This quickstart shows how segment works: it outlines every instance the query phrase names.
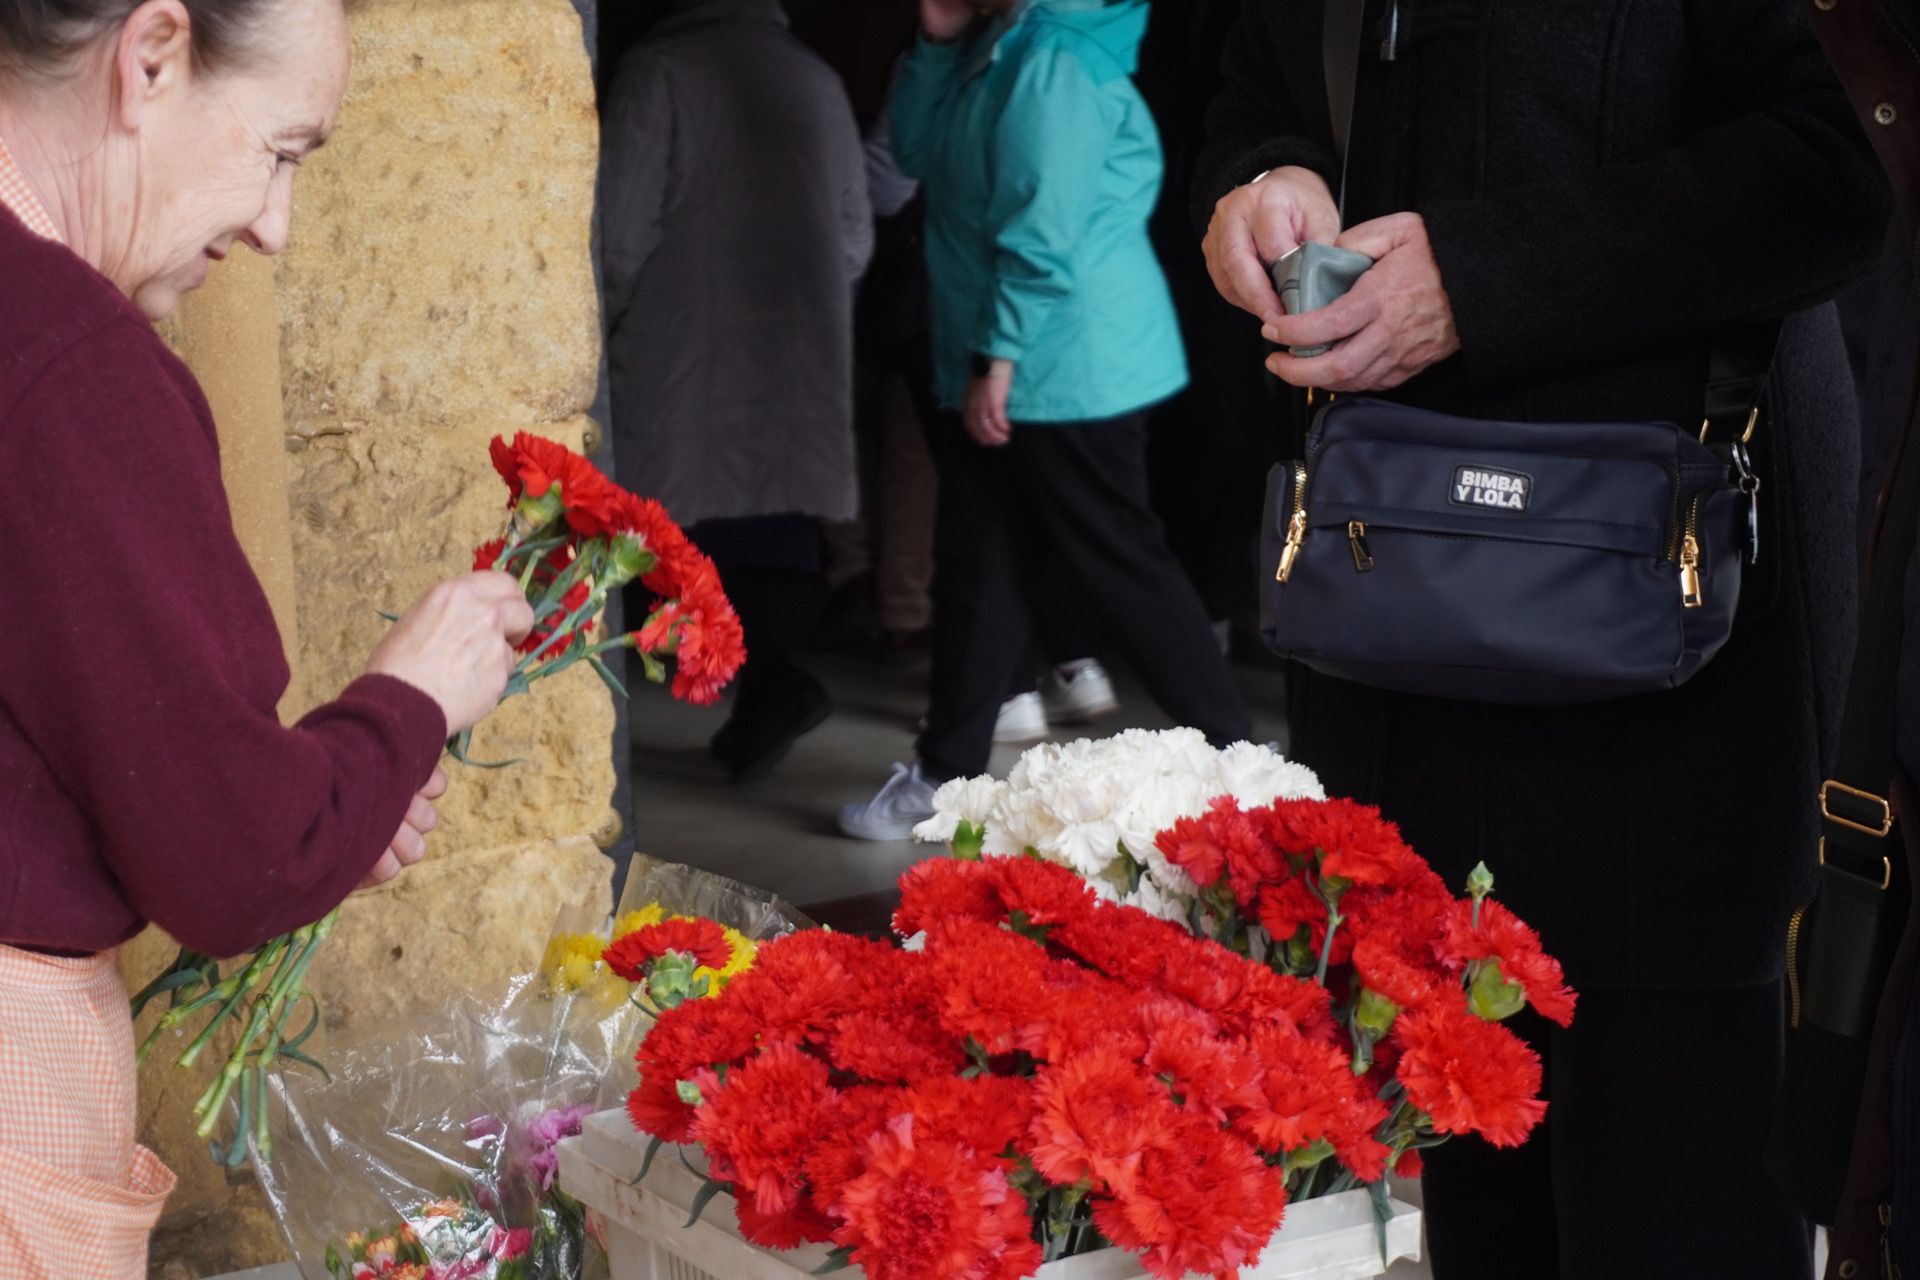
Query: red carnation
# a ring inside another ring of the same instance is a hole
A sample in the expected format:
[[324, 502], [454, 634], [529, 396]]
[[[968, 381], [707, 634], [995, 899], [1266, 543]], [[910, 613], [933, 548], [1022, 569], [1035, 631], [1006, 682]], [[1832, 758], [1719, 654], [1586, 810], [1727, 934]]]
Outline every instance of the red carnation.
[[831, 1211], [843, 1222], [833, 1237], [872, 1280], [999, 1280], [1031, 1274], [1041, 1265], [1042, 1253], [1032, 1238], [1028, 1207], [997, 1164], [952, 1142], [916, 1137], [913, 1118], [903, 1115], [869, 1144], [866, 1173], [846, 1184]]
[[789, 1213], [798, 1205], [804, 1186], [804, 1161], [818, 1141], [833, 1113], [836, 1093], [828, 1084], [828, 1066], [791, 1045], [773, 1045], [733, 1072], [700, 1109], [694, 1133], [711, 1158], [714, 1178], [733, 1184], [737, 1200], [751, 1202], [758, 1213], [767, 1216]]
[[703, 918], [674, 918], [638, 930], [621, 937], [606, 949], [602, 958], [610, 970], [629, 982], [644, 982], [649, 965], [666, 955], [675, 952], [692, 957], [700, 966], [716, 970], [724, 969], [732, 960], [733, 949], [720, 925]]
[[1382, 885], [1399, 883], [1414, 877], [1425, 865], [1405, 843], [1395, 825], [1385, 820], [1377, 809], [1344, 798], [1323, 801], [1299, 800], [1277, 802], [1268, 812], [1268, 826], [1273, 838], [1283, 852], [1300, 858], [1320, 853], [1320, 874], [1326, 877], [1336, 877], [1357, 885]]
[[537, 498], [545, 497], [553, 486], [558, 483], [567, 523], [584, 537], [604, 536], [611, 531], [625, 494], [588, 460], [559, 444], [527, 432], [519, 432], [511, 444], [498, 437], [491, 444], [492, 461], [511, 491], [510, 506], [525, 494]]
[[1561, 965], [1544, 951], [1538, 934], [1500, 903], [1489, 898], [1480, 904], [1478, 926], [1474, 924], [1474, 904], [1468, 900], [1455, 904], [1445, 920], [1445, 932], [1439, 948], [1457, 968], [1475, 960], [1497, 960], [1504, 979], [1523, 988], [1528, 1003], [1544, 1017], [1564, 1027], [1572, 1024], [1577, 996], [1566, 984]]
[[1454, 1134], [1477, 1133], [1498, 1147], [1520, 1146], [1545, 1114], [1547, 1104], [1537, 1097], [1543, 1080], [1539, 1056], [1503, 1026], [1480, 1019], [1452, 1002], [1438, 1002], [1400, 1017], [1392, 1033], [1403, 1049], [1396, 1071], [1412, 1103], [1431, 1117], [1436, 1131]]
[[1245, 1143], [1197, 1117], [1185, 1117], [1160, 1139], [1142, 1150], [1135, 1179], [1111, 1199], [1094, 1201], [1094, 1221], [1104, 1235], [1120, 1247], [1139, 1254], [1148, 1271], [1164, 1280], [1178, 1280], [1195, 1273], [1231, 1280], [1256, 1260], [1280, 1225], [1286, 1202], [1283, 1177]]
[[937, 1010], [942, 1021], [955, 1036], [972, 1039], [990, 1055], [1021, 1050], [1034, 1054], [1043, 1051], [1047, 1030], [1055, 1014], [1042, 981], [1047, 953], [1035, 942], [978, 921], [958, 920], [938, 924], [931, 930], [926, 954], [938, 995]]
[[922, 862], [909, 869], [898, 881], [902, 904], [894, 916], [893, 927], [901, 937], [912, 937], [943, 921], [964, 919], [996, 924], [1006, 919], [1007, 911], [995, 878], [981, 863], [939, 856]]
[[1164, 1141], [1178, 1116], [1164, 1090], [1149, 1078], [1131, 1055], [1112, 1050], [1093, 1050], [1042, 1070], [1036, 1080], [1037, 1114], [1033, 1122], [1029, 1155], [1036, 1168], [1055, 1185], [1070, 1186], [1092, 1177], [1096, 1184], [1119, 1191], [1132, 1187], [1143, 1151]]

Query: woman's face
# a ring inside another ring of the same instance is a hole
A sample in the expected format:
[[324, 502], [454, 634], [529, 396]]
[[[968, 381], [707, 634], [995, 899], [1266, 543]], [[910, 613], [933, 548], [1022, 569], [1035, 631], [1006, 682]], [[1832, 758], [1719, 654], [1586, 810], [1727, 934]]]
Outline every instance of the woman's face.
[[241, 241], [266, 255], [282, 252], [288, 239], [294, 176], [299, 164], [332, 130], [347, 83], [350, 57], [343, 0], [276, 0], [230, 65], [208, 73], [194, 67], [178, 0], [148, 0], [129, 21], [118, 42], [116, 123], [100, 267], [152, 319], [171, 314], [182, 295], [204, 283], [211, 266]]

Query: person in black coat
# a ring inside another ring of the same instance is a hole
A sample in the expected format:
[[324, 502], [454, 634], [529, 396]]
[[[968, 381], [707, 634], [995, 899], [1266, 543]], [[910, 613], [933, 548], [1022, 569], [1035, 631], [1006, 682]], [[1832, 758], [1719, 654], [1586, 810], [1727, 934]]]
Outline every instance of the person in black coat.
[[[1500, 707], [1382, 693], [1298, 670], [1291, 688], [1294, 750], [1336, 792], [1378, 803], [1456, 889], [1484, 858], [1506, 903], [1539, 928], [1583, 996], [1571, 1031], [1536, 1028], [1552, 1107], [1542, 1132], [1517, 1152], [1462, 1141], [1433, 1151], [1426, 1173], [1432, 1255], [1439, 1280], [1766, 1280], [1810, 1275], [1810, 1233], [1761, 1168], [1766, 1122], [1782, 1059], [1784, 923], [1809, 889], [1817, 836], [1814, 797], [1834, 737], [1857, 586], [1854, 540], [1857, 413], [1831, 297], [1875, 260], [1889, 205], [1871, 150], [1793, 0], [1574, 0], [1546, 6], [1436, 0], [1372, 0], [1367, 9], [1343, 224], [1330, 189], [1340, 180], [1323, 69], [1323, 5], [1315, 0], [1250, 0], [1232, 41], [1193, 200], [1216, 285], [1280, 346], [1338, 345], [1315, 360], [1273, 354], [1268, 368], [1292, 386], [1381, 395], [1452, 413], [1518, 421], [1699, 420], [1715, 341], [1762, 320], [1786, 321], [1755, 457], [1762, 474], [1762, 551], [1727, 648], [1682, 690], [1571, 708]], [[1334, 240], [1380, 260], [1348, 298], [1314, 315], [1284, 318], [1263, 267], [1304, 240]]]

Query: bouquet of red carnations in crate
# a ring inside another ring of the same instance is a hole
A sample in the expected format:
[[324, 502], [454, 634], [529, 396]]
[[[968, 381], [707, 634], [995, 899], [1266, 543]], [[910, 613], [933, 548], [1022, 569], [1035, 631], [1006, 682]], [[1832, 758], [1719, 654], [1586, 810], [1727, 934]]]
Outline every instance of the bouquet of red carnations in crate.
[[[1222, 829], [1222, 860], [1276, 889], [1270, 920], [1283, 944], [1259, 959], [1102, 897], [1072, 869], [1028, 856], [934, 860], [907, 873], [896, 928], [913, 947], [812, 931], [774, 942], [721, 995], [668, 1012], [642, 1044], [630, 1115], [644, 1134], [705, 1149], [711, 1189], [731, 1192], [747, 1239], [775, 1250], [821, 1241], [875, 1280], [1015, 1280], [1054, 1260], [1113, 1245], [1134, 1253], [1154, 1276], [1233, 1275], [1259, 1258], [1292, 1200], [1366, 1186], [1385, 1205], [1384, 1177], [1446, 1133], [1478, 1133], [1499, 1144], [1520, 1143], [1544, 1113], [1538, 1057], [1491, 1017], [1527, 997], [1554, 1016], [1571, 1009], [1550, 959], [1519, 946], [1514, 924], [1483, 892], [1457, 904], [1384, 823], [1338, 806], [1282, 831], [1268, 819], [1257, 838]], [[1324, 909], [1286, 917], [1288, 865]], [[1364, 941], [1369, 956], [1354, 982], [1341, 962]]]

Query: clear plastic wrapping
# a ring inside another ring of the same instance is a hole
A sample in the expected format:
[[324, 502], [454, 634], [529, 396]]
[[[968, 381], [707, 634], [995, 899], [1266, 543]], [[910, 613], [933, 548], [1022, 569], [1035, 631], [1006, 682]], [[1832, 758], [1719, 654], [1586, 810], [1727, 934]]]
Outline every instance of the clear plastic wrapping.
[[356, 1027], [329, 1035], [320, 1055], [328, 1073], [287, 1071], [272, 1078], [273, 1147], [255, 1166], [307, 1280], [601, 1280], [607, 1269], [581, 1206], [557, 1188], [555, 1145], [595, 1111], [618, 1105], [635, 1083], [634, 1052], [652, 1021], [643, 990], [607, 972], [596, 956], [622, 928], [682, 915], [712, 920], [746, 943], [735, 950], [737, 963], [751, 963], [752, 943], [784, 935], [808, 923], [779, 900], [708, 873], [637, 858], [613, 923], [575, 933], [579, 920], [561, 919], [540, 972], [518, 976], [500, 990], [451, 994], [445, 1007], [423, 1016]]

